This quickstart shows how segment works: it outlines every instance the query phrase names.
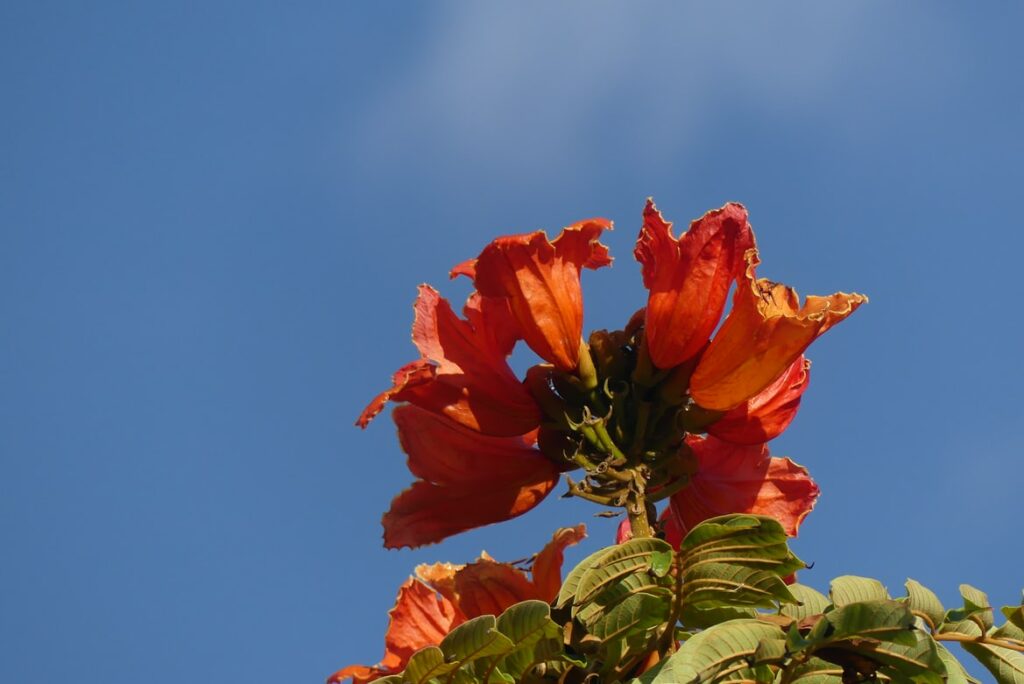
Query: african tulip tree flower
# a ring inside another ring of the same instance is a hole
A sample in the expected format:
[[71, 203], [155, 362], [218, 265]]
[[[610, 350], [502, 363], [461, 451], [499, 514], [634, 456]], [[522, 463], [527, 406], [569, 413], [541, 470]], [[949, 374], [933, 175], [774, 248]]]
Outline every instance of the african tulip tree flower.
[[757, 278], [755, 272], [760, 260], [755, 249], [746, 253], [746, 268], [744, 276], [738, 283], [732, 310], [700, 360], [691, 378], [690, 393], [694, 400], [704, 408], [715, 410], [729, 410], [743, 403], [766, 388], [797, 359], [816, 338], [847, 317], [868, 299], [861, 294], [837, 293], [826, 297], [810, 296], [802, 306], [795, 290], [784, 285]]
[[471, 296], [465, 307], [466, 320], [458, 318], [447, 301], [428, 285], [421, 285], [414, 308], [413, 341], [421, 353], [421, 359], [408, 364], [395, 373], [392, 388], [378, 395], [364, 411], [356, 423], [363, 428], [382, 410], [387, 401], [405, 401], [442, 415], [472, 430], [495, 436], [517, 436], [531, 431], [539, 424], [541, 415], [536, 403], [512, 371], [506, 360], [516, 340], [510, 314], [504, 302], [489, 300], [478, 295]]
[[611, 229], [611, 223], [603, 219], [591, 219], [566, 227], [556, 239], [550, 242], [543, 231], [498, 238], [485, 248], [477, 259], [465, 262], [452, 270], [452, 276], [465, 275], [472, 278], [477, 289], [483, 296], [507, 301], [524, 340], [534, 352], [563, 371], [570, 372], [576, 369], [579, 359], [583, 320], [583, 303], [579, 277], [581, 268], [595, 269], [612, 264], [607, 248], [598, 241], [602, 231]]
[[709, 212], [695, 222], [677, 239], [672, 236], [672, 224], [665, 221], [650, 198], [644, 210], [644, 220], [634, 253], [641, 265], [644, 285], [650, 290], [645, 315], [646, 342], [653, 364], [659, 368], [672, 368], [690, 359], [705, 347], [723, 312], [730, 286], [742, 274], [744, 252], [754, 247], [754, 236], [748, 223], [746, 210], [741, 204], [731, 203]]
[[467, 620], [484, 615], [497, 615], [516, 603], [533, 599], [552, 603], [561, 585], [561, 570], [565, 549], [586, 537], [585, 526], [557, 530], [552, 539], [534, 558], [530, 574], [513, 565], [495, 561], [485, 553], [475, 562], [465, 565], [441, 563], [416, 567], [416, 573], [401, 586], [394, 606], [390, 612], [390, 621], [385, 637], [385, 656], [374, 666], [353, 665], [345, 667], [328, 678], [328, 684], [340, 683], [350, 678], [354, 684], [363, 684], [402, 671], [413, 654], [422, 648], [438, 645], [450, 631]]
[[[597, 218], [570, 225], [550, 242], [543, 231], [500, 237], [451, 272], [471, 278], [475, 286], [460, 318], [433, 288], [420, 286], [412, 335], [421, 357], [396, 371], [390, 388], [374, 399], [357, 421], [363, 427], [390, 401], [404, 402], [393, 414], [415, 483], [395, 499], [383, 520], [386, 547], [430, 544], [465, 530], [516, 517], [535, 506], [555, 488], [561, 472], [583, 470], [582, 481], [568, 480], [569, 494], [606, 506], [626, 508], [632, 532], [643, 537], [662, 532], [655, 523], [657, 502], [669, 501], [667, 529], [687, 529], [708, 516], [729, 513], [763, 513], [778, 516], [793, 535], [815, 500], [817, 489], [804, 470], [786, 459], [769, 458], [764, 443], [778, 436], [793, 421], [810, 378], [804, 352], [815, 339], [867, 301], [862, 295], [842, 293], [800, 301], [793, 289], [755, 276], [759, 257], [745, 207], [734, 202], [705, 214], [678, 237], [649, 199], [635, 249], [648, 295], [646, 305], [620, 330], [597, 330], [584, 339], [581, 270], [611, 265], [607, 248], [598, 241], [611, 222]], [[519, 339], [545, 361], [530, 368], [520, 382], [506, 361]], [[732, 288], [732, 308], [719, 327]]]

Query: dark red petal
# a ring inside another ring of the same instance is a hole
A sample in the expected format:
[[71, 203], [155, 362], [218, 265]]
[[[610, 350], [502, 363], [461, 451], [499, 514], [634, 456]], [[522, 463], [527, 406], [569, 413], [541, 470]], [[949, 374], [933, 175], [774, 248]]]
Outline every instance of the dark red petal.
[[764, 443], [780, 435], [789, 425], [796, 416], [802, 396], [809, 382], [810, 362], [801, 355], [786, 372], [759, 394], [726, 414], [706, 429], [708, 433], [722, 440], [737, 444], [751, 445]]

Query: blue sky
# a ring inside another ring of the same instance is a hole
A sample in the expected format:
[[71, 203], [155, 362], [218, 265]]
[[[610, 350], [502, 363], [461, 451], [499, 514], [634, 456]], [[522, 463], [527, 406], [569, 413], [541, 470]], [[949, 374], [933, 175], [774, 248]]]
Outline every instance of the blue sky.
[[409, 480], [392, 426], [382, 418], [363, 433], [351, 425], [361, 408], [414, 353], [408, 334], [415, 288], [427, 280], [459, 300], [466, 286], [446, 283], [446, 271], [500, 233], [558, 227], [594, 214], [614, 219], [614, 268], [584, 275], [587, 328], [620, 327], [644, 298], [631, 250], [647, 195], [679, 225], [730, 199], [746, 203], [762, 249], [762, 274], [814, 294], [857, 289], [872, 301], [813, 347], [814, 375], [799, 418], [771, 448], [809, 467], [824, 493], [795, 547], [815, 567], [801, 579], [822, 589], [839, 573], [875, 575], [896, 592], [910, 575], [954, 603], [958, 582], [978, 584], [998, 603], [1017, 602], [1021, 587], [1020, 492], [1024, 491], [1020, 281], [1023, 88], [1020, 5], [880, 1], [851, 3], [400, 3], [4, 4], [0, 9], [0, 533], [0, 680], [14, 682], [318, 681], [343, 664], [377, 661], [394, 590], [419, 561], [472, 559], [483, 547], [500, 559], [522, 558], [538, 548], [556, 526], [588, 522], [592, 536], [572, 558], [610, 540], [613, 523], [594, 519], [588, 506], [553, 498], [523, 518], [412, 552], [383, 551], [378, 517]]

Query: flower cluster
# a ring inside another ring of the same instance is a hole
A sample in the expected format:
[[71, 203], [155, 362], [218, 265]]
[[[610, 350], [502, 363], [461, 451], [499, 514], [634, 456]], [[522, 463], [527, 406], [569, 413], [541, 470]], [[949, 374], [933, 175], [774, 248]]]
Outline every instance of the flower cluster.
[[[813, 506], [819, 491], [804, 469], [787, 459], [770, 457], [766, 445], [792, 422], [810, 378], [806, 347], [867, 300], [863, 295], [840, 293], [801, 301], [793, 289], [756, 276], [760, 259], [745, 207], [734, 202], [706, 213], [678, 237], [649, 199], [634, 254], [641, 265], [648, 301], [621, 330], [593, 332], [584, 340], [581, 271], [611, 265], [607, 248], [598, 241], [611, 222], [595, 218], [568, 226], [552, 241], [541, 231], [497, 238], [475, 258], [455, 266], [450, 275], [470, 277], [475, 287], [459, 316], [433, 287], [419, 287], [412, 336], [421, 357], [396, 371], [391, 387], [373, 400], [356, 423], [364, 428], [390, 401], [400, 403], [392, 414], [415, 482], [395, 499], [383, 519], [385, 546], [395, 548], [434, 543], [459, 532], [516, 517], [534, 507], [555, 488], [563, 472], [583, 470], [580, 482], [568, 478], [570, 494], [629, 513], [619, 536], [660, 534], [675, 544], [690, 527], [711, 516], [744, 512], [775, 516], [791, 535]], [[521, 340], [543, 360], [519, 379], [510, 368], [507, 357]], [[657, 522], [655, 504], [670, 501]], [[722, 321], [730, 290], [734, 290], [731, 309]]]

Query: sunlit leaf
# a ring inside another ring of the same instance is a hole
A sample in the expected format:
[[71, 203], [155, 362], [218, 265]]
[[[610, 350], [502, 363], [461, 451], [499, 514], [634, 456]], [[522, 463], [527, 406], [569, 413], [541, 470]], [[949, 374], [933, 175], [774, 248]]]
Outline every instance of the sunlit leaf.
[[890, 596], [882, 583], [875, 579], [848, 575], [836, 578], [831, 582], [830, 593], [831, 601], [837, 608], [852, 603], [865, 601], [888, 600]]

